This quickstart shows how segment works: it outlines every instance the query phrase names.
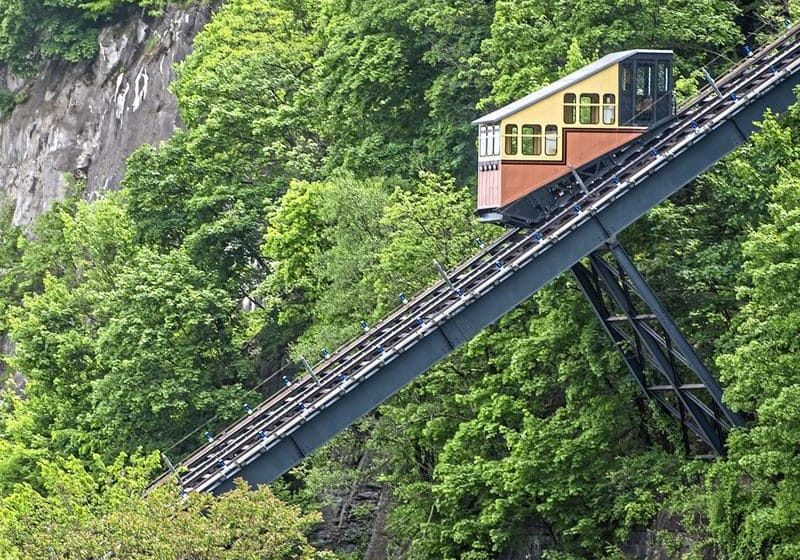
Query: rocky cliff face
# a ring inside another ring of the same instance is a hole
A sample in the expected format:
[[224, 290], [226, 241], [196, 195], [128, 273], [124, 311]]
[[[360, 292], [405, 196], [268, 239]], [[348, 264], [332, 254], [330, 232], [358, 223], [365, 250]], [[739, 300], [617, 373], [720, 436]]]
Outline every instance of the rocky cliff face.
[[27, 224], [63, 196], [71, 179], [85, 180], [89, 197], [99, 192], [118, 187], [123, 175], [125, 159], [142, 143], [156, 144], [170, 135], [179, 122], [176, 100], [168, 91], [168, 85], [173, 78], [173, 65], [188, 55], [193, 38], [209, 18], [215, 2], [210, 5], [195, 5], [184, 8], [171, 7], [158, 19], [134, 18], [126, 23], [105, 29], [99, 36], [100, 50], [95, 60], [77, 64], [49, 63], [34, 77], [23, 81], [5, 72], [0, 73], [0, 84], [19, 94], [24, 99], [0, 125], [0, 185], [15, 205], [15, 224]]

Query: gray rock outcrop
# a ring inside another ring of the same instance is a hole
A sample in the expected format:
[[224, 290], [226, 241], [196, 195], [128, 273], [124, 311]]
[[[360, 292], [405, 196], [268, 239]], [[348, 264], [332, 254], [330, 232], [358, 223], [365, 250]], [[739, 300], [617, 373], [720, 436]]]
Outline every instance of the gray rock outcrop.
[[63, 196], [72, 178], [85, 181], [87, 196], [118, 187], [123, 176], [125, 159], [143, 143], [155, 144], [169, 137], [179, 122], [177, 103], [167, 86], [174, 77], [173, 65], [189, 53], [193, 38], [208, 20], [216, 2], [179, 7], [171, 6], [160, 18], [135, 17], [123, 24], [104, 29], [99, 36], [99, 52], [94, 60], [76, 64], [50, 62], [37, 75], [27, 80], [21, 80], [6, 72], [0, 73], [0, 83], [24, 99], [0, 125], [0, 186], [15, 205], [14, 224], [28, 224]]

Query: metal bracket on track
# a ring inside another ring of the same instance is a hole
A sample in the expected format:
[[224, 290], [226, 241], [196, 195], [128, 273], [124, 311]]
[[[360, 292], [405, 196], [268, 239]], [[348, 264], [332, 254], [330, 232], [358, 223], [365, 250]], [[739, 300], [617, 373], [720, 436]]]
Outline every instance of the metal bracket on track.
[[644, 394], [681, 423], [685, 450], [688, 456], [698, 446], [689, 439], [690, 432], [717, 456], [725, 456], [724, 438], [731, 428], [743, 426], [743, 419], [722, 403], [722, 390], [714, 377], [704, 365], [695, 351], [618, 242], [610, 241], [602, 248], [588, 255], [589, 266], [577, 262], [571, 269], [583, 293], [622, 357], [625, 364]]

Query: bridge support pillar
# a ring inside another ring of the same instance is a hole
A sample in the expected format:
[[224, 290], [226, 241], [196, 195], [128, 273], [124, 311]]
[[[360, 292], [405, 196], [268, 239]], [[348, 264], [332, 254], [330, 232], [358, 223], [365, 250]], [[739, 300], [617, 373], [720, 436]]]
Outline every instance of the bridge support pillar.
[[722, 389], [656, 296], [623, 248], [615, 240], [588, 255], [588, 266], [578, 261], [571, 269], [581, 289], [641, 390], [663, 410], [678, 420], [682, 424], [684, 444], [687, 454], [693, 453], [690, 433], [719, 457], [725, 454], [724, 439], [730, 428], [744, 425], [742, 419], [722, 402]]

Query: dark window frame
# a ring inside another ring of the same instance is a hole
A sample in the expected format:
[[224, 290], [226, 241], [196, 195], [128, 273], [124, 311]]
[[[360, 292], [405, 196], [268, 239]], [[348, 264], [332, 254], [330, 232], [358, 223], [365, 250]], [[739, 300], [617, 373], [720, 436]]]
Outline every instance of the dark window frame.
[[[523, 124], [521, 128], [521, 155], [528, 156], [540, 156], [542, 153], [542, 125], [529, 123], [527, 124]], [[527, 128], [531, 132], [526, 132]]]
[[492, 151], [491, 155], [499, 157], [501, 153], [501, 124], [495, 124], [492, 128], [491, 142], [492, 146]]
[[600, 120], [600, 95], [597, 93], [581, 93], [579, 97], [579, 123], [586, 125], [586, 124], [593, 125], [599, 124]]
[[670, 70], [671, 66], [670, 61], [662, 59], [656, 61], [656, 92], [659, 96], [666, 93], [670, 90], [671, 74]]
[[[604, 125], [613, 125], [616, 121], [616, 95], [612, 93], [605, 93], [602, 97], [601, 120]], [[610, 114], [610, 118], [606, 117]]]
[[[558, 126], [554, 124], [549, 124], [545, 126], [544, 133], [544, 154], [547, 156], [553, 156], [557, 155], [558, 151]], [[549, 150], [551, 139], [553, 146], [552, 152]], [[552, 137], [550, 135], [552, 131]]]
[[[519, 128], [517, 124], [505, 124], [504, 145], [504, 150], [506, 155], [513, 156], [517, 155], [519, 148]], [[513, 128], [513, 132], [509, 131]]]
[[577, 119], [577, 107], [578, 109], [577, 96], [575, 93], [565, 93], [563, 97], [563, 118], [564, 124], [575, 124]]

